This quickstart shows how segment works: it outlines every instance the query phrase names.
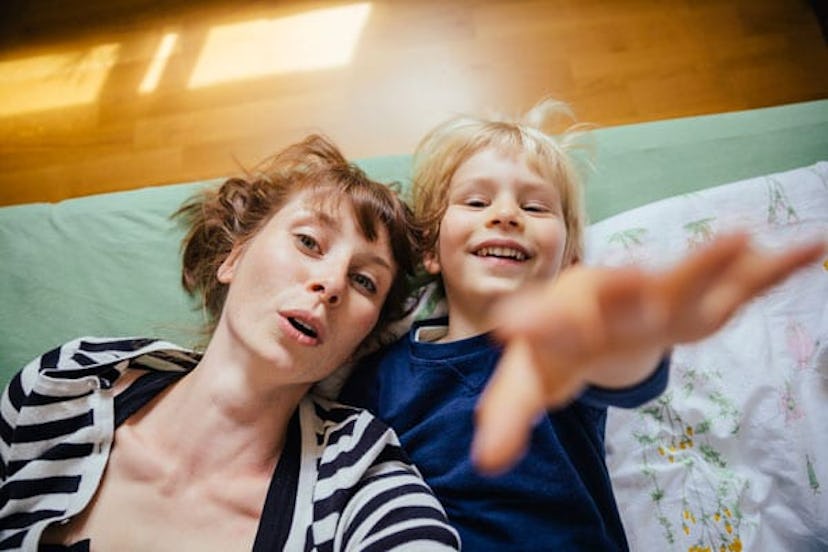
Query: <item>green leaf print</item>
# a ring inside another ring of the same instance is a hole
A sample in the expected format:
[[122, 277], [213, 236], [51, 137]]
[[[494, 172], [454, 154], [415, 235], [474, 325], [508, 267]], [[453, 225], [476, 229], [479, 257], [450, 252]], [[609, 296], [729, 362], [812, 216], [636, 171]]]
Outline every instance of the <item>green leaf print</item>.
[[785, 193], [783, 185], [777, 180], [773, 178], [768, 178], [768, 191], [769, 197], [767, 222], [771, 225], [779, 225], [799, 221], [798, 215], [791, 202]]

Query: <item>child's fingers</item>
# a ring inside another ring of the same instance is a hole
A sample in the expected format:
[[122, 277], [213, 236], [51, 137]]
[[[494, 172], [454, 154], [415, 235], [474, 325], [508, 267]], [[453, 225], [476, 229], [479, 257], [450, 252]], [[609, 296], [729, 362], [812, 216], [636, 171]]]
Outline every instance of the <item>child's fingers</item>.
[[794, 247], [780, 254], [752, 254], [747, 258], [745, 263], [738, 275], [739, 280], [743, 281], [746, 294], [750, 296], [756, 295], [764, 290], [781, 282], [796, 271], [811, 263], [820, 259], [826, 250], [826, 243], [818, 242]]
[[528, 340], [518, 338], [509, 342], [492, 378], [478, 403], [476, 418], [477, 427], [472, 448], [472, 458], [477, 467], [484, 473], [496, 474], [509, 468], [521, 458], [530, 440], [532, 430], [538, 419], [550, 408], [561, 406], [569, 402], [581, 388], [583, 383], [578, 371], [567, 363], [539, 356], [539, 350]]
[[781, 254], [765, 254], [752, 251], [745, 252], [740, 260], [721, 280], [718, 286], [711, 290], [703, 300], [702, 311], [711, 324], [717, 327], [724, 323], [734, 312], [754, 297], [784, 280], [798, 270], [821, 258], [825, 251], [825, 243], [813, 243], [807, 245], [794, 247]]
[[708, 244], [693, 252], [665, 274], [662, 280], [665, 300], [674, 308], [682, 308], [689, 306], [706, 292], [711, 286], [716, 285], [749, 247], [747, 234], [732, 234], [718, 237]]
[[532, 368], [531, 352], [525, 342], [514, 341], [507, 346], [495, 372], [477, 405], [475, 434], [472, 446], [472, 459], [480, 471], [494, 475], [508, 468], [522, 456], [529, 441], [531, 431], [538, 414], [544, 411], [542, 383]]

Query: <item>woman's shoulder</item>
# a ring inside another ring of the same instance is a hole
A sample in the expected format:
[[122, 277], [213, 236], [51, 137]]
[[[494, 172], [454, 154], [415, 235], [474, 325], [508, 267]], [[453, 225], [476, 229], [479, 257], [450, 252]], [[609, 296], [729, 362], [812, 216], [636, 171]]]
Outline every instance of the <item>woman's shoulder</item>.
[[388, 450], [397, 450], [401, 453], [399, 459], [406, 463], [410, 462], [403, 452], [396, 434], [387, 424], [365, 409], [347, 405], [312, 394], [308, 394], [305, 404], [305, 413], [312, 412], [312, 421], [308, 420], [308, 415], [303, 416], [302, 424], [311, 423], [322, 464], [329, 462], [336, 464], [358, 457], [364, 462], [369, 459], [388, 456]]
[[387, 425], [366, 410], [310, 395], [305, 403], [319, 419], [321, 431], [316, 435], [319, 457], [316, 467], [313, 513], [325, 514], [313, 520], [312, 533], [317, 544], [335, 543], [338, 537], [344, 543], [359, 549], [361, 543], [373, 542], [376, 549], [387, 549], [405, 545], [418, 550], [455, 550], [459, 548], [459, 537], [449, 524], [443, 509], [402, 448], [396, 435]]
[[345, 404], [310, 392], [307, 397], [307, 403], [314, 416], [315, 428], [318, 434], [325, 435], [335, 432], [345, 431], [352, 435], [359, 432], [360, 427], [373, 424], [387, 428], [385, 424], [366, 409]]
[[45, 376], [58, 378], [65, 381], [82, 379], [94, 374], [100, 376], [106, 368], [130, 359], [140, 359], [143, 367], [171, 370], [179, 370], [191, 368], [198, 361], [198, 355], [179, 346], [159, 339], [142, 337], [107, 337], [86, 336], [76, 338], [50, 350], [32, 360], [15, 375], [9, 386], [16, 386], [25, 394], [32, 389], [38, 379]]

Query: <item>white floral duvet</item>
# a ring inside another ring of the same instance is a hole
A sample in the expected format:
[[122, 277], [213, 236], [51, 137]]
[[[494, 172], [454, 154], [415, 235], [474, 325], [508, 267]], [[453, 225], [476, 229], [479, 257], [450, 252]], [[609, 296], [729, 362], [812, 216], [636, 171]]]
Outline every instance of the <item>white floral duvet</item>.
[[[607, 430], [607, 460], [631, 548], [640, 551], [828, 550], [828, 290], [828, 260], [807, 268], [746, 306], [728, 325], [710, 339], [675, 348], [669, 389], [658, 399], [635, 410], [610, 409]], [[736, 229], [751, 231], [758, 246], [775, 249], [820, 235], [828, 240], [828, 161], [811, 166], [733, 183], [639, 207], [595, 224], [588, 230], [587, 261], [594, 264], [619, 265], [633, 261], [659, 270], [718, 233]]]

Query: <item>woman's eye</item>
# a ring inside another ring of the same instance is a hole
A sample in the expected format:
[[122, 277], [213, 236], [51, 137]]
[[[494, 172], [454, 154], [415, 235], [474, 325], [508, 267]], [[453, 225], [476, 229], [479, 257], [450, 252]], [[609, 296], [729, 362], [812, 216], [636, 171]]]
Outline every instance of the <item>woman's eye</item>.
[[312, 237], [306, 234], [300, 234], [295, 235], [297, 242], [305, 249], [310, 251], [319, 252], [321, 248], [320, 247], [318, 242]]
[[377, 290], [376, 285], [372, 279], [364, 274], [357, 273], [352, 275], [352, 280], [355, 284], [357, 286], [361, 288], [365, 291], [370, 294], [375, 294]]

